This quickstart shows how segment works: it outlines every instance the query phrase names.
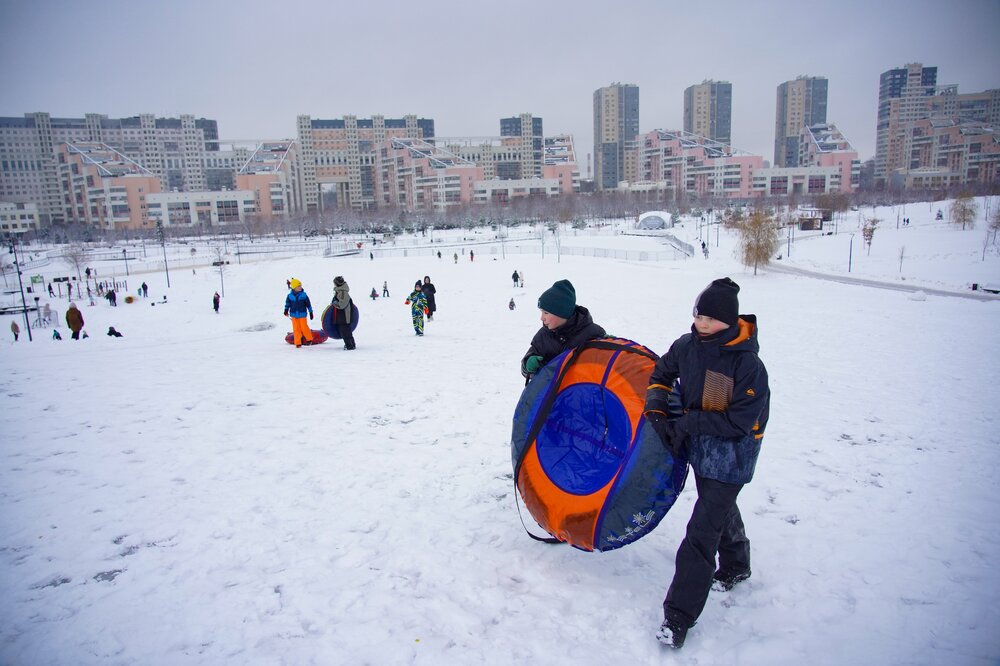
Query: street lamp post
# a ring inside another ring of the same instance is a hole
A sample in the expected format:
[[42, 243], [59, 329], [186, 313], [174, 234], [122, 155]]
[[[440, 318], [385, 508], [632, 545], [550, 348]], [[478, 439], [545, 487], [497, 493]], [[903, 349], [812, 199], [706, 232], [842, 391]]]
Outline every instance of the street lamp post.
[[855, 235], [853, 232], [850, 236], [849, 253], [849, 257], [848, 272], [851, 273], [852, 263], [853, 239]]
[[28, 334], [29, 342], [33, 340], [30, 326], [30, 322], [24, 294], [22, 275], [19, 261], [17, 256], [16, 247], [16, 240], [12, 238], [11, 244], [8, 252], [14, 255], [15, 270], [18, 276], [18, 279], [22, 304], [22, 308], [26, 329]]
[[127, 255], [127, 251], [124, 247], [122, 251], [123, 252], [123, 256], [125, 264], [126, 275], [128, 278], [129, 274], [128, 265]]
[[165, 273], [167, 285], [168, 289], [170, 287], [169, 274], [167, 263], [167, 257], [165, 249], [165, 237], [161, 220], [157, 220], [156, 227], [163, 252]]

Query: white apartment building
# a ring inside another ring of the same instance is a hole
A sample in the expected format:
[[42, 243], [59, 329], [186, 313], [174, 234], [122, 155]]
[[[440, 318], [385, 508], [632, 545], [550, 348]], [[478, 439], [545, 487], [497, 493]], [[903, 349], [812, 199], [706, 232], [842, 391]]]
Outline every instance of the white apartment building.
[[43, 222], [65, 222], [63, 200], [55, 156], [59, 145], [65, 143], [94, 142], [106, 145], [147, 169], [159, 179], [163, 190], [195, 190], [232, 188], [237, 156], [225, 157], [219, 154], [217, 121], [186, 115], [174, 118], [159, 118], [150, 113], [128, 118], [112, 119], [103, 114], [89, 113], [81, 118], [55, 118], [43, 111], [16, 117], [0, 117], [0, 200], [22, 203], [37, 203]]
[[30, 203], [22, 203], [0, 202], [0, 234], [21, 234], [33, 230], [38, 230], [40, 226], [40, 218], [37, 205]]
[[257, 213], [256, 193], [251, 190], [225, 191], [163, 192], [146, 195], [146, 202], [149, 218], [153, 225], [160, 221], [166, 227], [222, 226], [242, 223], [248, 215]]

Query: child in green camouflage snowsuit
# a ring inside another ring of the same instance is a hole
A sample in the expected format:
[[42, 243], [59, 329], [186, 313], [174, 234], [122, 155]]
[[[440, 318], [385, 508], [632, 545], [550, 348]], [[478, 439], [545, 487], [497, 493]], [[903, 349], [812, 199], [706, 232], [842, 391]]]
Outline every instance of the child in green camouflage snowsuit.
[[406, 304], [411, 306], [412, 321], [416, 336], [422, 336], [424, 328], [424, 316], [428, 310], [428, 305], [426, 297], [422, 292], [422, 284], [419, 280], [415, 282], [414, 290], [405, 301]]

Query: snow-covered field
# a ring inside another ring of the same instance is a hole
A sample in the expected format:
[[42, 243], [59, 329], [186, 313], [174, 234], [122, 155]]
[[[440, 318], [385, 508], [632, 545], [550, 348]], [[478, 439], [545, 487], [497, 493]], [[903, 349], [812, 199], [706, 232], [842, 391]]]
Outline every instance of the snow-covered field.
[[[130, 290], [147, 281], [151, 298], [129, 305], [81, 304], [90, 339], [52, 341], [50, 328], [13, 343], [6, 316], [0, 322], [0, 570], [0, 664], [61, 664], [995, 664], [1000, 657], [1000, 512], [1000, 420], [998, 414], [1000, 299], [968, 299], [970, 282], [1000, 283], [1000, 259], [994, 246], [983, 256], [984, 224], [964, 233], [932, 218], [941, 203], [908, 205], [911, 226], [895, 229], [896, 210], [884, 210], [869, 256], [848, 212], [833, 236], [799, 236], [780, 266], [846, 277], [850, 250], [851, 277], [953, 291], [957, 296], [908, 293], [765, 269], [754, 275], [732, 259], [733, 237], [709, 232], [710, 257], [653, 263], [566, 256], [512, 253], [477, 245], [475, 260], [428, 257], [312, 257], [227, 266], [221, 313], [210, 308], [221, 277], [211, 268], [172, 270], [169, 290], [161, 272], [133, 265]], [[710, 280], [727, 274], [742, 285], [741, 312], [758, 314], [762, 357], [772, 378], [771, 418], [756, 475], [739, 500], [753, 548], [753, 578], [727, 594], [714, 593], [682, 651], [670, 652], [654, 640], [675, 553], [695, 498], [692, 483], [651, 536], [604, 555], [537, 543], [526, 537], [515, 508], [509, 441], [511, 417], [523, 384], [517, 364], [539, 324], [536, 297], [556, 279], [569, 278], [600, 325], [662, 353], [689, 326], [693, 298]], [[332, 277], [344, 274], [362, 314], [354, 353], [334, 341], [302, 350], [283, 343], [285, 279], [300, 277], [319, 314], [332, 295]], [[423, 338], [414, 337], [403, 298], [424, 274], [437, 285], [439, 311]], [[656, 239], [566, 234], [564, 246], [662, 248]], [[688, 220], [676, 235], [697, 245], [697, 225]], [[387, 279], [391, 298], [366, 298]], [[514, 269], [525, 273], [526, 287], [511, 287]], [[70, 272], [53, 264], [46, 277]], [[125, 337], [103, 335], [111, 324]], [[61, 318], [66, 301], [52, 300]]]

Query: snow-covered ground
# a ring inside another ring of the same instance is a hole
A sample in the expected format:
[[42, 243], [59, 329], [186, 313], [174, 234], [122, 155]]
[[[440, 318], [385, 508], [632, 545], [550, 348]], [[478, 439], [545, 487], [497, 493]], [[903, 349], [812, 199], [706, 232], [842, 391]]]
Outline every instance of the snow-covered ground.
[[[1000, 420], [998, 413], [1000, 301], [967, 299], [971, 282], [1000, 283], [1000, 259], [994, 246], [983, 256], [984, 224], [964, 232], [932, 219], [941, 203], [908, 205], [909, 226], [895, 229], [896, 210], [885, 209], [869, 255], [848, 212], [832, 236], [800, 235], [778, 266], [846, 277], [850, 250], [851, 277], [951, 291], [957, 295], [915, 294], [765, 269], [755, 275], [733, 260], [734, 237], [709, 231], [710, 257], [647, 263], [561, 255], [517, 254], [477, 245], [475, 262], [427, 256], [326, 258], [315, 256], [227, 266], [221, 313], [210, 308], [221, 277], [210, 267], [174, 269], [168, 290], [162, 273], [139, 261], [131, 266], [130, 291], [146, 280], [151, 298], [132, 304], [82, 303], [89, 339], [53, 341], [47, 327], [14, 344], [2, 318], [0, 405], [0, 664], [845, 664], [995, 664], [1000, 657], [1000, 512]], [[511, 417], [523, 384], [517, 364], [538, 324], [537, 295], [556, 279], [569, 278], [600, 325], [662, 353], [689, 326], [693, 298], [710, 280], [727, 274], [742, 285], [741, 310], [759, 317], [761, 354], [771, 376], [771, 418], [755, 478], [739, 500], [753, 547], [753, 578], [727, 594], [714, 593], [682, 652], [669, 652], [654, 640], [675, 554], [695, 497], [692, 483], [652, 535], [604, 555], [537, 543], [526, 536], [515, 507], [509, 441]], [[337, 274], [345, 275], [362, 314], [354, 353], [335, 342], [297, 350], [283, 341], [285, 279], [300, 277], [320, 316]], [[439, 310], [423, 338], [414, 337], [404, 296], [426, 274], [437, 285]], [[564, 233], [564, 246], [663, 248], [655, 238]], [[676, 235], [698, 245], [697, 226], [689, 219]], [[387, 279], [391, 298], [366, 298]], [[70, 273], [55, 263], [41, 271], [48, 277]], [[526, 288], [511, 286], [515, 268], [525, 274]], [[113, 324], [125, 337], [103, 335]], [[66, 302], [52, 299], [61, 318]]]

